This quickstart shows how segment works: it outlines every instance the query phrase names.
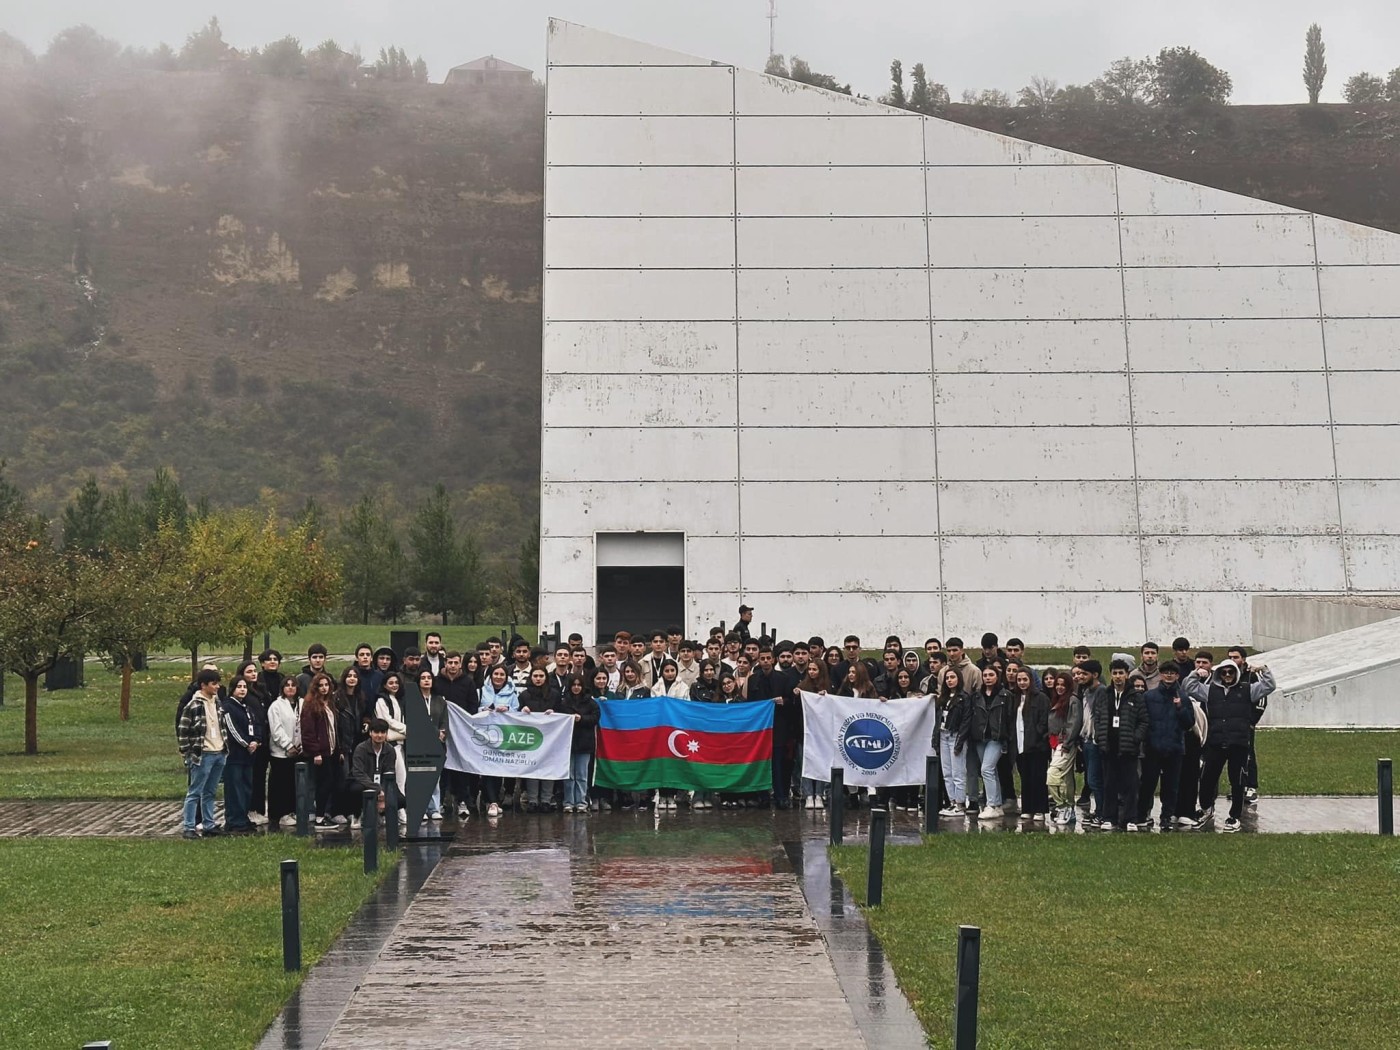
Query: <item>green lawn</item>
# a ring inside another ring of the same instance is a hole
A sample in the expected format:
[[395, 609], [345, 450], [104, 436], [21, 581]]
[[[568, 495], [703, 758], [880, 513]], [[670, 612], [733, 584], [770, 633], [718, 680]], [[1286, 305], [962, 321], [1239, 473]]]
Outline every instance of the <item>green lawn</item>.
[[[283, 972], [278, 861], [289, 856], [300, 860], [304, 967], [317, 961], [373, 888], [377, 878], [364, 875], [359, 851], [317, 847], [307, 841], [281, 836], [195, 842], [154, 840], [0, 840], [0, 943], [0, 984], [5, 996], [4, 1047], [70, 1050], [92, 1040], [112, 1039], [116, 1048], [173, 1047], [224, 1050], [254, 1046], [301, 978]], [[395, 857], [390, 853], [380, 871], [389, 872]]]
[[[1279, 836], [1127, 836], [1123, 837], [946, 835], [921, 846], [888, 850], [882, 907], [866, 913], [934, 1046], [950, 1046], [957, 926], [968, 923], [982, 928], [979, 1048], [983, 1050], [1082, 1050], [1087, 1047], [1372, 1048], [1389, 1044], [1384, 1032], [1400, 1030], [1400, 997], [1395, 994], [1393, 942], [1400, 911], [1400, 850], [1394, 839], [1355, 835]], [[866, 851], [858, 846], [834, 849], [834, 862], [858, 899], [864, 899]]]
[[1279, 728], [1256, 732], [1256, 754], [1260, 769], [1260, 789], [1263, 794], [1302, 795], [1316, 794], [1373, 795], [1377, 792], [1376, 760], [1380, 758], [1400, 758], [1400, 731], [1338, 731]]

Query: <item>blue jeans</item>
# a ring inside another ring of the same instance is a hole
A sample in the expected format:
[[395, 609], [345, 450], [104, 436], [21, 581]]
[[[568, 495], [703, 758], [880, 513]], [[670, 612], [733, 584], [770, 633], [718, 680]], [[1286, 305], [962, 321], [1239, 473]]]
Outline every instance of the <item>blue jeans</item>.
[[954, 756], [953, 752], [956, 745], [956, 734], [940, 729], [939, 736], [940, 760], [948, 797], [953, 806], [963, 807], [967, 801], [966, 765], [965, 755]]
[[981, 775], [985, 789], [987, 806], [995, 808], [1002, 806], [1003, 800], [997, 767], [1003, 748], [1000, 741], [982, 741], [977, 744]]
[[592, 754], [585, 752], [571, 754], [570, 763], [570, 776], [565, 782], [565, 805], [586, 805], [588, 801], [589, 772]]
[[249, 810], [253, 785], [253, 765], [249, 763], [225, 763], [223, 778], [225, 793], [225, 826], [230, 829], [250, 827]]
[[1084, 741], [1085, 776], [1086, 782], [1092, 797], [1094, 814], [1103, 819], [1107, 812], [1105, 804], [1105, 791], [1102, 752], [1098, 744], [1092, 741]]
[[226, 763], [226, 755], [210, 753], [202, 755], [190, 770], [189, 785], [183, 808], [183, 829], [189, 831], [195, 830], [196, 808], [202, 813], [205, 829], [215, 828], [215, 794]]

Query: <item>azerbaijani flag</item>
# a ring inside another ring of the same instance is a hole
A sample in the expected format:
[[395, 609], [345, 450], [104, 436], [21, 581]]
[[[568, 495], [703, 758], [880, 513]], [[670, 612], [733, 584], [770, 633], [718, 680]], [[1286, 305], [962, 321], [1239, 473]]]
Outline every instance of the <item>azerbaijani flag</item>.
[[770, 700], [725, 704], [716, 704], [667, 697], [600, 701], [595, 784], [624, 791], [669, 788], [741, 793], [771, 790], [772, 730], [775, 704]]

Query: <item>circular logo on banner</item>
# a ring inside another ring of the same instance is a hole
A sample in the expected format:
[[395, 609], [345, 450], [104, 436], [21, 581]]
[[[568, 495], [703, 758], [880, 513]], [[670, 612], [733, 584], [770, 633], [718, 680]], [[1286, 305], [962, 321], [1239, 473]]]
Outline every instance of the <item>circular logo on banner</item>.
[[840, 749], [846, 761], [864, 773], [875, 773], [890, 768], [898, 758], [901, 747], [899, 735], [893, 723], [882, 716], [870, 714], [849, 717], [842, 725], [840, 733]]

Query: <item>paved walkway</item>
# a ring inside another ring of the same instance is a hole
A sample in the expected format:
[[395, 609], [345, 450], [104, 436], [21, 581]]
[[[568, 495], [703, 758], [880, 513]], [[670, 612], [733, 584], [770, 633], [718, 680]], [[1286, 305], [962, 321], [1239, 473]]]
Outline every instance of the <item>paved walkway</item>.
[[[166, 801], [42, 801], [0, 801], [0, 837], [76, 836], [97, 837], [144, 837], [179, 836], [181, 829], [181, 803]], [[1295, 797], [1264, 797], [1257, 807], [1246, 807], [1243, 831], [1267, 833], [1377, 832], [1377, 799], [1367, 796], [1299, 796]], [[1082, 829], [1020, 824], [1013, 817], [996, 824], [969, 822], [961, 818], [941, 821], [941, 831], [1017, 831], [1023, 833], [1082, 833]], [[826, 811], [798, 811], [772, 815], [779, 820], [791, 820], [794, 830], [816, 821], [827, 822]], [[891, 832], [917, 832], [921, 814], [899, 811], [892, 816]], [[847, 833], [861, 836], [868, 821], [868, 808], [847, 812]], [[741, 815], [723, 810], [694, 815], [712, 827], [732, 823]], [[424, 826], [425, 832], [450, 838], [458, 830], [450, 817], [447, 821]], [[1217, 803], [1217, 816], [1222, 822], [1229, 799]], [[802, 838], [801, 832], [787, 831], [782, 836], [785, 841]], [[222, 805], [216, 815], [222, 820]]]

